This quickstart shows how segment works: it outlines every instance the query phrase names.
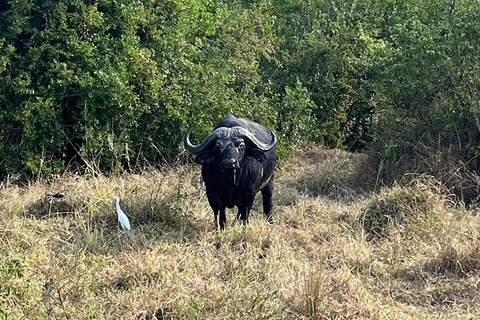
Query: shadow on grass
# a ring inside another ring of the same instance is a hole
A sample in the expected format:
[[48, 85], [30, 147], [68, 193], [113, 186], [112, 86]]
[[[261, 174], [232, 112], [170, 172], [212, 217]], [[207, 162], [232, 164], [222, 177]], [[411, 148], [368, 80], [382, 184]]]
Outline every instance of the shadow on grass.
[[75, 214], [76, 210], [77, 210], [75, 204], [69, 196], [61, 193], [45, 193], [44, 197], [33, 203], [25, 210], [27, 216], [31, 216], [40, 219], [44, 219], [58, 217], [63, 217]]
[[299, 193], [311, 197], [316, 197], [320, 196], [335, 201], [352, 202], [357, 198], [368, 194], [375, 191], [378, 186], [377, 176], [379, 163], [374, 156], [365, 154], [352, 153], [336, 149], [332, 150], [317, 147], [306, 152], [300, 157], [303, 163], [294, 165], [299, 166], [303, 169], [293, 180], [287, 182], [287, 186], [295, 188]]
[[125, 252], [140, 251], [159, 242], [173, 242], [180, 243], [193, 242], [208, 228], [200, 216], [193, 211], [183, 209], [188, 201], [200, 201], [191, 195], [166, 194], [161, 198], [155, 198], [139, 197], [131, 202], [127, 201], [122, 202], [122, 208], [129, 218], [132, 230], [122, 230], [117, 217], [114, 201], [103, 201], [96, 205], [89, 199], [77, 199], [75, 204], [70, 211], [62, 211], [46, 210], [42, 199], [25, 208], [25, 217], [45, 221], [49, 226], [44, 236], [52, 238], [49, 244], [54, 251], [68, 255], [80, 252], [86, 252], [96, 255], [116, 256]]
[[[476, 305], [478, 308], [478, 292], [477, 285], [470, 280], [472, 279], [461, 272], [452, 271], [438, 272], [431, 269], [431, 263], [437, 264], [433, 261], [428, 263], [423, 267], [413, 267], [409, 269], [398, 271], [392, 275], [396, 279], [396, 285], [399, 286], [398, 290], [392, 289], [387, 293], [389, 297], [401, 303], [409, 304], [413, 306], [429, 308], [429, 307], [436, 306], [448, 308], [454, 306], [460, 306], [467, 310]], [[401, 288], [409, 288], [405, 291]]]
[[[183, 197], [178, 195], [168, 195], [163, 199], [154, 199], [140, 200], [135, 203], [125, 204], [121, 207], [128, 215], [133, 230], [137, 228], [145, 229], [153, 226], [155, 229], [164, 233], [175, 233], [180, 232], [193, 238], [201, 231], [202, 222], [198, 216], [184, 210], [183, 205], [183, 201], [188, 201], [187, 196]], [[114, 229], [119, 224], [116, 212], [114, 207], [111, 208], [112, 213], [106, 217], [102, 216], [97, 217], [94, 221], [109, 228]]]

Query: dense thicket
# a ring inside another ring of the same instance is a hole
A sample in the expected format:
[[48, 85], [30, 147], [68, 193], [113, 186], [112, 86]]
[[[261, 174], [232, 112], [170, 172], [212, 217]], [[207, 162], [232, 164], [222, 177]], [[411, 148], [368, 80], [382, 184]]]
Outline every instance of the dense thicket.
[[175, 158], [180, 152], [182, 134], [194, 124], [197, 137], [201, 137], [223, 116], [230, 111], [259, 121], [277, 130], [284, 147], [296, 142], [312, 140], [357, 150], [373, 146], [385, 160], [415, 153], [419, 145], [434, 149], [436, 154], [454, 153], [463, 161], [473, 165], [480, 147], [480, 0], [355, 0], [264, 0], [260, 1], [170, 0], [11, 0], [0, 3], [0, 177], [15, 174], [47, 177], [62, 170], [72, 160], [93, 163], [106, 170]]

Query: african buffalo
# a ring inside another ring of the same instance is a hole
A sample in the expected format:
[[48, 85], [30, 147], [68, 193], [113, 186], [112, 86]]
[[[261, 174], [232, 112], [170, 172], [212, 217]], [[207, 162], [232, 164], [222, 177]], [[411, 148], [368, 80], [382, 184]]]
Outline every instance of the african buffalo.
[[196, 155], [195, 162], [202, 165], [202, 176], [206, 186], [206, 191], [209, 203], [214, 212], [216, 226], [224, 229], [226, 221], [225, 209], [237, 206], [238, 210], [237, 219], [247, 223], [250, 210], [257, 192], [261, 191], [263, 198], [263, 209], [267, 220], [271, 222], [272, 196], [273, 190], [274, 170], [277, 158], [275, 148], [277, 141], [276, 135], [272, 131], [257, 123], [247, 119], [239, 118], [229, 113], [199, 145], [193, 145], [189, 139], [191, 129], [186, 133], [183, 140], [187, 150]]

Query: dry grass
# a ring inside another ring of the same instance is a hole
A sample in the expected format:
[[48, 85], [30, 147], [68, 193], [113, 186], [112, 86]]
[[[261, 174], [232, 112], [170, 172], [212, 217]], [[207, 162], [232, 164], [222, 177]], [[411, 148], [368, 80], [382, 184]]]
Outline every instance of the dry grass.
[[[278, 167], [275, 197], [275, 223], [269, 224], [264, 221], [257, 200], [250, 223], [245, 227], [231, 221], [235, 214], [228, 212], [229, 226], [224, 232], [213, 229], [213, 218], [200, 179], [198, 167], [179, 167], [133, 175], [110, 177], [67, 176], [49, 184], [37, 183], [21, 188], [5, 184], [0, 187], [0, 319], [339, 319], [476, 319], [480, 314], [480, 280], [479, 217], [453, 201], [433, 178], [424, 177], [409, 185], [383, 189], [373, 194], [376, 176], [364, 155], [312, 147]], [[112, 195], [120, 195], [122, 208], [129, 215], [133, 229], [129, 233], [118, 228]], [[60, 205], [45, 198], [45, 194], [64, 194]]]

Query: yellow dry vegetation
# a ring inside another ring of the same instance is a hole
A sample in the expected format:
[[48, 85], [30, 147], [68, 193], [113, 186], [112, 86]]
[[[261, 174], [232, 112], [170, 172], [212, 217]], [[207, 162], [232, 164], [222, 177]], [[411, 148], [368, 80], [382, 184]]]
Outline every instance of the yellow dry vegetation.
[[[0, 319], [477, 319], [480, 315], [480, 222], [476, 212], [455, 201], [434, 178], [422, 176], [407, 184], [379, 188], [374, 167], [365, 155], [309, 146], [279, 165], [276, 175], [274, 224], [267, 224], [262, 217], [260, 199], [256, 200], [250, 223], [244, 227], [233, 220], [234, 212], [227, 212], [228, 226], [222, 233], [216, 230], [197, 166], [186, 165], [117, 176], [90, 175], [86, 176], [65, 175], [50, 183], [36, 182], [26, 187], [16, 187], [5, 181], [0, 187]], [[116, 220], [113, 195], [120, 196], [122, 208], [130, 218], [133, 231], [123, 231]]]

